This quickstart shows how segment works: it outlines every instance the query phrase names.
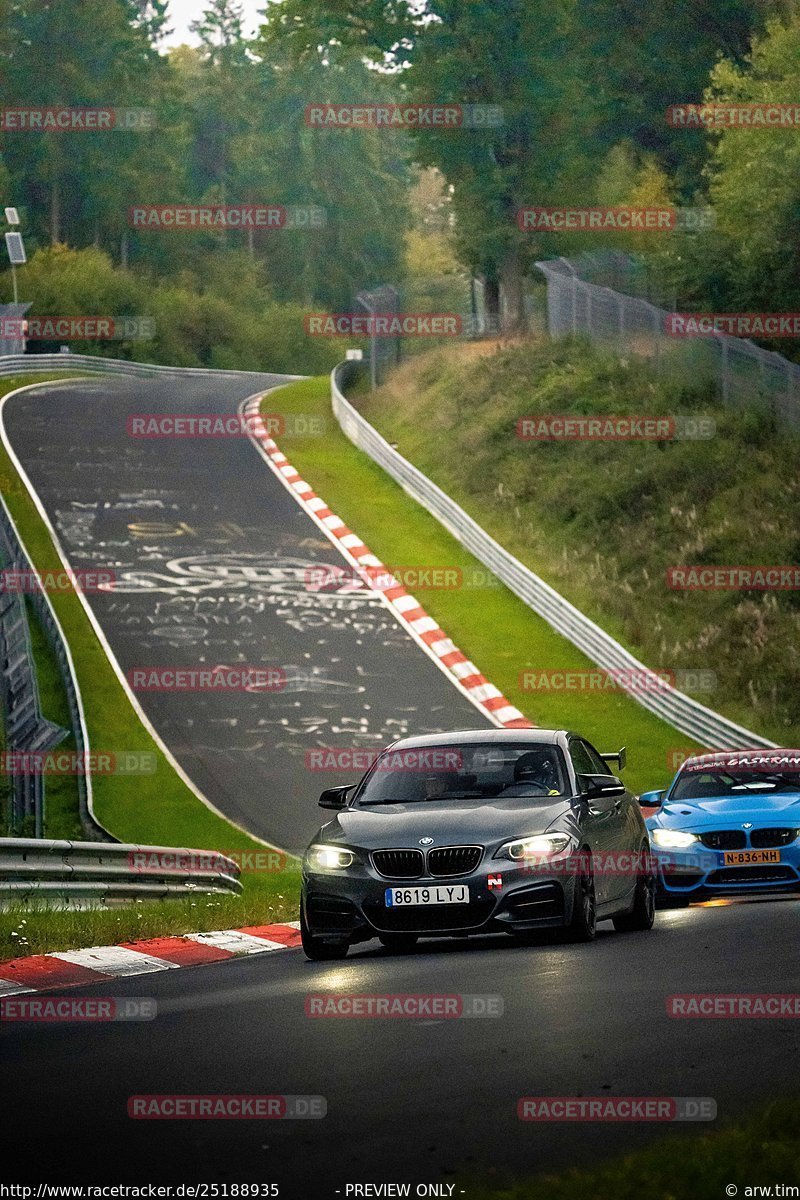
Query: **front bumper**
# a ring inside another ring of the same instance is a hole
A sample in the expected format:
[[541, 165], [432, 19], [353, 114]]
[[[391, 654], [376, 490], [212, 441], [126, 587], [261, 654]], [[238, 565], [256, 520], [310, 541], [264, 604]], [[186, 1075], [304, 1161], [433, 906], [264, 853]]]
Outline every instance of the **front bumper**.
[[[709, 849], [701, 843], [684, 850], [664, 850], [653, 844], [652, 849], [658, 865], [658, 889], [665, 898], [700, 898], [716, 895], [732, 895], [745, 893], [790, 891], [800, 889], [800, 838], [787, 845], [773, 848], [781, 856], [777, 862], [748, 865], [734, 865], [725, 862], [725, 851]], [[748, 845], [747, 852], [754, 852]]]
[[[528, 867], [486, 856], [472, 873], [444, 878], [428, 876], [409, 880], [384, 878], [370, 865], [359, 864], [345, 871], [311, 872], [304, 867], [302, 897], [305, 919], [311, 933], [324, 939], [358, 942], [383, 934], [404, 933], [432, 936], [463, 936], [496, 932], [523, 932], [568, 924], [571, 919], [576, 878], [560, 868], [550, 872], [545, 866]], [[386, 906], [385, 895], [390, 887], [431, 887], [449, 884], [468, 885], [470, 896], [469, 904]]]

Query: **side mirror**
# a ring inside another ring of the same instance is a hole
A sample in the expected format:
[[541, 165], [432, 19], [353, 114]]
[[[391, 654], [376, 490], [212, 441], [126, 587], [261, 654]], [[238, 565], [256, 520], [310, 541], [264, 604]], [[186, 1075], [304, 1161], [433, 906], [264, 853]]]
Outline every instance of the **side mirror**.
[[583, 789], [582, 794], [586, 799], [593, 800], [609, 798], [614, 799], [624, 795], [626, 790], [621, 781], [614, 775], [580, 775], [580, 781]]
[[640, 806], [646, 808], [650, 807], [654, 808], [660, 806], [662, 802], [665, 793], [663, 789], [661, 790], [652, 790], [641, 794], [638, 801]]
[[321, 794], [319, 800], [319, 806], [326, 809], [341, 810], [347, 806], [347, 793], [356, 785], [344, 785], [324, 790]]

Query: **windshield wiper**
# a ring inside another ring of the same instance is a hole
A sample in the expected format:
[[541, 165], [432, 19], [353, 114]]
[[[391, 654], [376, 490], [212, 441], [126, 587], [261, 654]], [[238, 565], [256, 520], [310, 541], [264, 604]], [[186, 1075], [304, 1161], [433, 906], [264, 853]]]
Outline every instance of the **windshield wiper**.
[[440, 800], [461, 799], [484, 798], [490, 798], [481, 792], [469, 792], [467, 793], [450, 793], [440, 796], [425, 798], [427, 799]]
[[389, 804], [419, 803], [422, 801], [407, 800], [388, 798], [381, 798], [383, 799], [369, 800], [362, 800], [358, 802], [359, 807]]
[[427, 797], [423, 797], [416, 799], [402, 799], [384, 798], [373, 800], [362, 800], [358, 802], [360, 806], [369, 806], [391, 804], [424, 804], [432, 802], [449, 800], [454, 799], [470, 799], [475, 798], [482, 799], [491, 797], [484, 797], [483, 793], [477, 792], [473, 793], [455, 793], [439, 796]]

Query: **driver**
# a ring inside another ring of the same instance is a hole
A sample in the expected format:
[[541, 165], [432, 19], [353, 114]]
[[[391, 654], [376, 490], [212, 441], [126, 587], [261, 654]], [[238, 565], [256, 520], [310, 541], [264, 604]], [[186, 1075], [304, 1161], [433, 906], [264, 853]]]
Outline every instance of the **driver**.
[[438, 799], [444, 797], [448, 791], [448, 782], [447, 777], [442, 774], [437, 774], [431, 773], [424, 776], [424, 783], [425, 799]]
[[526, 795], [535, 790], [539, 794], [560, 795], [560, 782], [559, 773], [554, 753], [547, 748], [525, 752], [517, 760], [514, 766], [514, 783], [503, 790], [503, 795]]

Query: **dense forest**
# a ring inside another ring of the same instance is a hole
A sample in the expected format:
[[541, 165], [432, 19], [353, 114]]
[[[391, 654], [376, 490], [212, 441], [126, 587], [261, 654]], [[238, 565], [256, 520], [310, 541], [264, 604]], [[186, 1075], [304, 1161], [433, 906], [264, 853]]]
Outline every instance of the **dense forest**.
[[[322, 368], [338, 355], [335, 344], [311, 341], [304, 333], [304, 312], [352, 309], [357, 291], [392, 282], [426, 306], [467, 304], [469, 279], [479, 280], [488, 309], [512, 329], [524, 325], [524, 298], [536, 259], [612, 245], [638, 254], [683, 308], [742, 311], [800, 309], [800, 120], [772, 128], [685, 126], [667, 119], [670, 105], [722, 101], [800, 104], [800, 7], [792, 0], [679, 0], [661, 7], [625, 0], [284, 0], [266, 6], [259, 35], [246, 39], [240, 6], [232, 0], [211, 0], [193, 27], [198, 45], [164, 48], [171, 17], [166, 0], [3, 0], [0, 30], [0, 198], [19, 209], [30, 262], [20, 273], [21, 296], [40, 314], [88, 313], [145, 314], [156, 322], [153, 341], [116, 344], [113, 352], [172, 362], [298, 370]], [[712, 211], [714, 227], [666, 234], [523, 231], [515, 218], [523, 206], [599, 205], [700, 207]], [[402, 128], [314, 126], [308, 106], [384, 104], [467, 105], [496, 114], [494, 121]], [[275, 228], [164, 229], [133, 224], [132, 208], [169, 205], [272, 206], [291, 216]], [[112, 108], [120, 116], [114, 129], [20, 128], [15, 109]], [[11, 299], [9, 273], [0, 277], [0, 299]]]

